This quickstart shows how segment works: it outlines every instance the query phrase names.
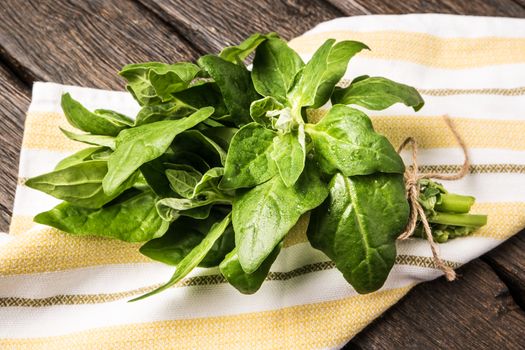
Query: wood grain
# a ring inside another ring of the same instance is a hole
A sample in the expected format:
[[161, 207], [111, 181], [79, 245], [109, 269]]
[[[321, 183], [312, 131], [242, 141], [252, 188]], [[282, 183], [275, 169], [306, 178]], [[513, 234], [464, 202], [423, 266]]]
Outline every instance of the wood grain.
[[0, 144], [1, 151], [0, 164], [0, 232], [6, 232], [8, 231], [12, 210], [17, 179], [19, 157], [22, 139], [25, 112], [29, 105], [29, 89], [25, 86], [10, 72], [2, 65], [0, 65]]
[[523, 349], [525, 345], [523, 334], [525, 327], [525, 312], [518, 307], [512, 298], [508, 289], [486, 263], [477, 259], [459, 270], [461, 278], [451, 284], [442, 278], [415, 287], [405, 298], [353, 339], [346, 348], [377, 349]]
[[[284, 39], [289, 39], [302, 33], [320, 22], [337, 17], [343, 14], [328, 4], [318, 0], [292, 0], [284, 1], [278, 0], [256, 1], [251, 0], [233, 1], [222, 0], [218, 1], [196, 0], [192, 1], [180, 0], [139, 0], [147, 7], [156, 13], [175, 28], [203, 53], [212, 53], [217, 52], [225, 46], [236, 44], [255, 32], [266, 32], [273, 31], [279, 33]], [[357, 10], [356, 14], [364, 14]]]
[[524, 230], [501, 245], [501, 246], [487, 254], [484, 259], [496, 272], [501, 279], [506, 283], [517, 303], [525, 310], [525, 230]]
[[[347, 15], [354, 15], [356, 7], [368, 14], [394, 14], [417, 13], [439, 13], [469, 15], [492, 16], [525, 17], [525, 8], [512, 0], [471, 0], [467, 1], [449, 0], [420, 0], [398, 1], [370, 0], [327, 0], [333, 5]], [[520, 2], [525, 0], [516, 0]]]
[[48, 0], [27, 2], [20, 0], [3, 0], [0, 25], [1, 54], [17, 68], [26, 81], [42, 80], [102, 88], [123, 88], [123, 83], [115, 73], [126, 63], [156, 60], [169, 62], [194, 58], [196, 53], [168, 26], [140, 5], [130, 1], [113, 0], [69, 1]]

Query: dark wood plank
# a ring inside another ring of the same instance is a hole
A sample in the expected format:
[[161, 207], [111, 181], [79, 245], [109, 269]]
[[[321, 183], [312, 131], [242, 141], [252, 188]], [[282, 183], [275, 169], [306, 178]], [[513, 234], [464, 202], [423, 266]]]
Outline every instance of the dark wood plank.
[[[224, 0], [218, 1], [196, 0], [192, 1], [180, 0], [138, 0], [155, 12], [173, 26], [199, 48], [202, 53], [215, 53], [225, 46], [236, 44], [254, 32], [266, 32], [273, 31], [279, 33], [284, 39], [289, 39], [302, 33], [320, 22], [337, 17], [343, 14], [327, 3], [319, 0], [294, 0], [282, 1], [278, 0], [260, 1], [247, 0], [237, 1], [230, 1]], [[355, 14], [364, 14], [356, 10]]]
[[522, 333], [525, 328], [525, 312], [516, 305], [507, 288], [487, 264], [478, 259], [460, 269], [461, 278], [451, 284], [442, 278], [416, 287], [400, 302], [353, 339], [346, 348], [377, 349], [523, 349], [525, 345], [525, 338]]
[[507, 285], [517, 303], [525, 310], [525, 230], [524, 230], [518, 234], [501, 245], [501, 246], [485, 255], [483, 259], [494, 269], [499, 276]]
[[21, 146], [23, 130], [24, 116], [29, 104], [29, 89], [25, 86], [12, 74], [2, 65], [0, 65], [0, 143], [1, 152], [0, 163], [0, 232], [7, 232], [9, 227], [17, 179], [19, 156]]
[[48, 0], [28, 2], [19, 0], [3, 0], [0, 25], [0, 38], [1, 54], [24, 75], [26, 81], [41, 80], [103, 88], [123, 88], [123, 82], [116, 76], [116, 72], [126, 63], [156, 60], [169, 62], [195, 58], [195, 52], [168, 26], [142, 6], [132, 1], [112, 0], [74, 0], [62, 1]]
[[[525, 8], [512, 0], [472, 0], [468, 1], [446, 0], [421, 0], [399, 1], [369, 0], [326, 0], [328, 1], [347, 15], [354, 15], [355, 8], [357, 7], [368, 14], [392, 14], [415, 13], [442, 13], [468, 15], [491, 16], [525, 17]], [[515, 0], [519, 2], [524, 0]]]

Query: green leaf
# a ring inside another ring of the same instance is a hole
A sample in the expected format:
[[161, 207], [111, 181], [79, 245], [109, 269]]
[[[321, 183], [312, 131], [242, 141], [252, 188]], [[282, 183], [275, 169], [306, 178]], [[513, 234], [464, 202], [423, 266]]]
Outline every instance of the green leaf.
[[137, 301], [149, 297], [167, 289], [174, 285], [182, 279], [194, 269], [204, 259], [215, 243], [222, 235], [229, 225], [231, 221], [230, 214], [228, 214], [223, 220], [213, 225], [206, 237], [181, 260], [177, 266], [176, 272], [168, 282], [162, 286], [150, 292], [130, 301]]
[[228, 108], [226, 106], [225, 102], [218, 85], [214, 82], [206, 82], [191, 87], [185, 90], [173, 94], [177, 101], [191, 107], [198, 109], [210, 106], [214, 107], [215, 110], [211, 117], [217, 120], [221, 120], [225, 115], [229, 114]]
[[96, 236], [113, 238], [129, 242], [144, 242], [162, 236], [169, 227], [169, 222], [162, 220], [158, 215], [155, 209], [155, 203], [156, 197], [153, 192], [133, 193], [134, 195], [123, 194], [124, 198], [98, 209], [83, 208], [64, 202], [49, 211], [38, 214], [34, 219], [35, 222], [53, 227], [71, 234], [85, 236]]
[[[181, 217], [171, 224], [169, 229], [162, 237], [151, 240], [146, 243], [140, 248], [140, 252], [144, 255], [152, 259], [171, 265], [177, 265], [195, 247], [204, 239], [214, 224], [222, 219], [225, 215], [215, 209], [208, 218], [200, 220], [188, 217]], [[217, 240], [199, 266], [206, 267], [216, 266], [224, 258], [228, 251], [232, 249], [234, 244], [234, 235], [233, 230], [230, 225], [226, 230], [222, 237]]]
[[311, 59], [305, 66], [300, 76], [300, 78], [295, 84], [289, 94], [289, 99], [294, 106], [318, 108], [325, 104], [329, 99], [333, 91], [335, 86], [343, 76], [347, 68], [349, 60], [356, 54], [362, 50], [368, 48], [365, 44], [354, 41], [343, 41], [336, 43], [334, 39], [329, 39], [315, 52]]
[[219, 265], [224, 259], [227, 254], [234, 248], [235, 244], [235, 234], [231, 223], [226, 229], [221, 237], [217, 240], [215, 242], [211, 249], [209, 250], [204, 259], [200, 262], [198, 266], [203, 267], [215, 267]]
[[195, 169], [191, 168], [191, 170], [179, 169], [170, 169], [166, 170], [166, 175], [171, 187], [173, 191], [179, 195], [184, 198], [191, 198], [195, 187], [203, 175]]
[[239, 130], [232, 139], [229, 151], [226, 158], [224, 175], [219, 187], [226, 189], [232, 189], [255, 186], [268, 180], [277, 173], [277, 169], [271, 155], [273, 148], [273, 140], [278, 134], [256, 123], [250, 123]]
[[405, 194], [405, 188], [402, 174], [379, 174], [374, 175], [346, 177], [340, 174], [335, 175], [330, 184], [330, 195], [323, 204], [312, 212], [307, 234], [312, 246], [322, 251], [335, 262], [337, 267], [343, 274], [346, 280], [360, 293], [368, 293], [378, 290], [384, 283], [395, 261], [396, 253], [395, 241], [407, 224], [409, 213], [409, 207]]
[[388, 79], [380, 77], [373, 77], [363, 76], [359, 80], [355, 80], [346, 88], [336, 88], [332, 97], [332, 103], [349, 105], [353, 104], [358, 105], [371, 110], [382, 110], [387, 108], [396, 103], [402, 103], [409, 107], [413, 107], [416, 112], [423, 107], [424, 103], [423, 99], [416, 89], [410, 86], [398, 83]]
[[295, 224], [301, 215], [321, 204], [328, 194], [328, 189], [326, 184], [322, 182], [320, 175], [314, 164], [307, 163], [305, 170], [297, 182], [292, 187], [287, 187], [278, 175], [268, 181], [247, 191], [239, 191], [234, 201], [232, 214], [240, 263], [245, 272], [252, 273], [257, 270], [262, 263]]
[[79, 163], [45, 174], [28, 179], [25, 184], [29, 187], [46, 193], [56, 198], [64, 200], [76, 206], [88, 208], [99, 208], [114, 199], [125, 190], [133, 186], [137, 176], [130, 177], [128, 181], [124, 182], [113, 195], [109, 196], [104, 193], [102, 189], [102, 181], [107, 172], [107, 162], [99, 160], [92, 160]]
[[188, 116], [196, 111], [196, 109], [180, 101], [177, 100], [164, 103], [153, 105], [149, 105], [143, 106], [137, 115], [135, 122], [135, 126], [139, 126], [164, 120], [174, 120], [181, 119]]
[[90, 147], [81, 150], [63, 159], [56, 165], [54, 169], [55, 171], [60, 170], [79, 163], [83, 162], [83, 161], [92, 159], [92, 156], [98, 152], [105, 150], [105, 147]]
[[287, 94], [293, 83], [297, 72], [305, 65], [300, 57], [294, 50], [290, 48], [284, 40], [277, 38], [271, 38], [260, 44], [257, 48], [255, 57], [253, 62], [252, 77], [254, 86], [257, 92], [264, 96], [271, 96], [284, 104], [287, 102]]
[[84, 134], [77, 134], [67, 130], [60, 128], [60, 129], [65, 136], [71, 140], [80, 142], [92, 145], [99, 146], [107, 147], [111, 149], [115, 149], [115, 137], [111, 136], [102, 135]]
[[246, 273], [242, 268], [239, 260], [236, 248], [228, 254], [226, 256], [219, 266], [221, 274], [225, 277], [228, 282], [243, 294], [253, 294], [259, 289], [266, 278], [272, 265], [280, 252], [282, 244], [276, 246], [272, 252], [263, 262], [257, 270], [250, 274]]
[[204, 135], [201, 131], [195, 130], [188, 130], [177, 136], [173, 143], [172, 148], [175, 152], [179, 150], [193, 152], [199, 155], [211, 166], [222, 166], [226, 158], [226, 152], [214, 141], [210, 138]]
[[130, 64], [123, 67], [119, 74], [126, 79], [128, 83], [126, 87], [128, 90], [141, 105], [148, 105], [160, 103], [163, 99], [169, 98], [170, 94], [187, 88], [200, 69], [195, 65], [185, 62], [173, 64], [168, 64], [157, 62], [145, 62], [147, 63]]
[[96, 114], [111, 121], [111, 120], [115, 123], [124, 126], [132, 127], [134, 125], [134, 121], [132, 119], [125, 115], [115, 111], [104, 109], [97, 109], [93, 111]]
[[402, 160], [388, 140], [383, 136], [375, 132], [368, 116], [359, 110], [342, 105], [335, 105], [319, 123], [314, 125], [306, 124], [306, 130], [312, 138], [315, 158], [324, 172], [332, 175], [340, 171], [346, 176], [371, 174], [375, 172], [396, 173], [403, 174], [405, 168]]
[[270, 96], [254, 101], [253, 101], [250, 107], [250, 115], [254, 121], [264, 126], [268, 127], [272, 127], [272, 116], [267, 115], [266, 113], [280, 110], [284, 108], [284, 105], [279, 102], [271, 96]]
[[140, 171], [149, 187], [161, 198], [173, 196], [175, 194], [172, 190], [170, 186], [170, 182], [165, 173], [166, 168], [162, 161], [162, 156], [151, 161], [147, 162], [140, 166]]
[[227, 61], [217, 56], [211, 55], [205, 55], [198, 60], [198, 64], [205, 69], [214, 80], [220, 89], [225, 104], [235, 125], [240, 126], [251, 122], [249, 111], [250, 105], [252, 101], [259, 99], [259, 96], [253, 86], [249, 71], [245, 68]]
[[235, 128], [227, 127], [215, 127], [213, 128], [209, 128], [202, 131], [203, 134], [211, 139], [219, 145], [222, 149], [226, 151], [229, 149], [232, 138], [237, 133], [239, 129]]
[[286, 186], [289, 187], [295, 183], [301, 174], [304, 168], [306, 155], [305, 146], [305, 139], [304, 126], [300, 124], [299, 128], [288, 133], [280, 134], [273, 139], [274, 149], [271, 155], [274, 160], [279, 171], [280, 176]]
[[104, 190], [107, 194], [111, 194], [134, 172], [143, 164], [161, 156], [168, 148], [177, 135], [186, 130], [193, 127], [209, 117], [213, 112], [213, 107], [207, 107], [199, 110], [188, 117], [180, 120], [175, 120], [161, 121], [122, 131], [117, 138], [117, 147], [114, 153], [110, 157], [108, 163], [108, 172], [103, 181], [103, 186]]
[[236, 63], [244, 61], [257, 47], [259, 45], [269, 38], [278, 38], [278, 35], [275, 33], [271, 33], [265, 34], [255, 33], [249, 37], [237, 46], [232, 46], [224, 48], [220, 53], [219, 56], [223, 59], [232, 63]]
[[115, 114], [110, 114], [106, 111], [95, 113], [91, 112], [84, 107], [77, 101], [72, 98], [69, 93], [62, 94], [61, 103], [63, 111], [69, 123], [76, 128], [93, 134], [115, 136], [122, 130], [130, 126], [120, 118], [115, 118]]
[[188, 62], [181, 62], [151, 69], [149, 73], [149, 80], [157, 95], [164, 101], [169, 100], [173, 97], [172, 94], [179, 91], [186, 89], [199, 72], [200, 68], [196, 65]]

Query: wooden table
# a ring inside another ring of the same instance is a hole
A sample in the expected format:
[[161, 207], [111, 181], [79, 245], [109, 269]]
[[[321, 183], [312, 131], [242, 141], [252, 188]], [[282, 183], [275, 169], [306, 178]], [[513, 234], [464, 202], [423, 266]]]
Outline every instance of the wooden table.
[[[525, 17], [525, 0], [393, 0], [389, 1], [379, 0], [245, 0], [241, 1], [185, 0], [141, 0], [135, 1], [113, 0], [68, 1], [52, 0], [2, 0], [0, 6], [0, 145], [2, 152], [0, 160], [0, 231], [8, 230], [17, 176], [17, 167], [23, 130], [24, 114], [28, 107], [32, 81], [41, 80], [101, 88], [122, 89], [124, 84], [114, 73], [129, 62], [192, 60], [202, 53], [215, 52], [225, 45], [236, 43], [253, 32], [276, 31], [289, 40], [322, 21], [346, 15], [389, 14], [424, 12], [519, 17]], [[347, 348], [379, 348], [384, 349], [417, 348], [480, 349], [525, 348], [525, 231], [492, 252], [470, 263], [460, 270], [461, 278], [452, 284], [440, 279], [416, 287], [400, 302], [351, 341]]]

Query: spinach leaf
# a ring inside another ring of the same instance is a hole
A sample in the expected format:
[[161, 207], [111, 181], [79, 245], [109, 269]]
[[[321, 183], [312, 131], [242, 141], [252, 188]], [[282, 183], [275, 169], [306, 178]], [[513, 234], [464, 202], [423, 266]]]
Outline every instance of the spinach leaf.
[[193, 152], [200, 155], [210, 166], [222, 166], [226, 158], [226, 152], [214, 141], [210, 138], [204, 135], [201, 131], [195, 130], [188, 130], [178, 135], [171, 146], [174, 151], [180, 150]]
[[110, 157], [108, 161], [108, 172], [103, 181], [103, 187], [105, 192], [110, 195], [134, 172], [143, 164], [161, 156], [168, 148], [175, 137], [182, 132], [196, 125], [209, 117], [213, 112], [213, 107], [207, 107], [199, 110], [188, 117], [183, 119], [162, 121], [144, 125], [122, 131], [117, 138], [117, 147], [114, 153]]
[[186, 151], [177, 150], [172, 157], [173, 159], [168, 162], [163, 163], [167, 169], [179, 169], [181, 165], [186, 165], [193, 168], [202, 173], [206, 172], [211, 168], [209, 164], [199, 155], [195, 153]]
[[231, 117], [236, 126], [241, 126], [250, 122], [249, 110], [251, 102], [260, 98], [253, 86], [249, 71], [245, 68], [227, 61], [217, 56], [211, 55], [205, 55], [198, 60], [198, 64], [205, 69], [217, 84], [223, 97], [225, 104], [229, 111]]
[[195, 169], [191, 168], [190, 170], [186, 169], [170, 169], [166, 170], [166, 175], [171, 187], [173, 191], [179, 195], [184, 198], [191, 198], [195, 187], [203, 175]]
[[148, 78], [156, 93], [163, 101], [170, 100], [173, 93], [184, 90], [188, 87], [190, 83], [196, 76], [199, 73], [200, 69], [197, 65], [187, 62], [181, 62], [174, 64], [166, 65], [159, 67], [150, 70]]
[[194, 248], [178, 263], [176, 271], [170, 280], [162, 286], [152, 291], [130, 301], [137, 301], [149, 297], [167, 289], [174, 285], [187, 275], [206, 257], [207, 253], [211, 250], [215, 243], [223, 234], [232, 221], [229, 213], [222, 221], [213, 224], [205, 238]]
[[130, 64], [123, 67], [119, 74], [126, 79], [128, 83], [126, 87], [140, 105], [146, 105], [159, 103], [164, 99], [169, 98], [169, 94], [185, 89], [197, 74], [200, 70], [197, 66], [190, 63], [183, 62], [172, 65], [158, 62], [147, 62], [138, 64]]
[[137, 115], [135, 121], [135, 126], [139, 126], [164, 120], [174, 120], [183, 118], [188, 116], [196, 111], [196, 109], [180, 101], [177, 100], [154, 105], [149, 105], [143, 106]]
[[232, 63], [237, 63], [241, 62], [247, 58], [257, 47], [259, 45], [269, 38], [278, 38], [278, 35], [275, 33], [271, 33], [265, 34], [255, 33], [249, 37], [237, 46], [232, 46], [224, 48], [219, 54], [221, 58]]
[[227, 254], [234, 248], [235, 244], [235, 236], [232, 224], [230, 224], [226, 229], [221, 237], [217, 240], [215, 242], [212, 247], [208, 252], [205, 257], [199, 264], [198, 266], [203, 267], [215, 267], [219, 265], [224, 259]]
[[36, 189], [80, 207], [91, 208], [99, 208], [110, 201], [115, 198], [125, 190], [133, 186], [137, 176], [131, 176], [127, 181], [122, 184], [114, 194], [110, 196], [105, 194], [102, 189], [102, 181], [107, 172], [107, 162], [99, 160], [91, 160], [79, 163], [45, 174], [28, 179], [25, 184], [29, 187]]
[[272, 116], [267, 114], [270, 112], [278, 111], [284, 108], [284, 105], [279, 102], [274, 98], [270, 96], [252, 102], [250, 106], [250, 115], [254, 121], [260, 124], [269, 128], [272, 127]]
[[292, 187], [287, 187], [278, 175], [270, 180], [249, 190], [239, 191], [234, 200], [232, 213], [233, 223], [236, 234], [236, 246], [238, 250], [239, 260], [244, 272], [251, 273], [257, 270], [262, 263], [298, 220], [301, 215], [321, 204], [328, 194], [327, 185], [321, 180], [319, 172], [314, 164], [307, 163], [304, 171], [298, 181]]
[[[194, 209], [212, 204], [230, 204], [232, 201], [232, 194], [226, 191], [219, 191], [218, 184], [223, 173], [223, 168], [212, 168], [204, 174], [200, 180], [195, 185], [190, 196], [185, 198], [163, 198], [157, 202], [157, 209], [159, 213], [164, 219], [173, 218], [182, 211]], [[177, 185], [180, 190], [181, 184], [177, 182]]]
[[92, 159], [93, 155], [106, 149], [105, 147], [90, 147], [81, 150], [63, 159], [56, 165], [54, 169], [55, 171], [60, 170], [79, 163], [83, 162], [83, 161]]
[[60, 129], [65, 136], [71, 140], [80, 142], [92, 145], [99, 146], [107, 147], [111, 149], [115, 149], [115, 137], [111, 136], [102, 135], [84, 134], [77, 134], [67, 130], [60, 128]]
[[347, 68], [348, 62], [354, 55], [364, 49], [369, 49], [366, 45], [362, 43], [354, 41], [343, 41], [336, 43], [334, 39], [329, 39], [315, 52], [311, 59], [305, 66], [301, 74], [300, 78], [295, 84], [289, 94], [289, 99], [294, 106], [318, 108], [328, 101], [333, 91], [335, 86], [343, 76]]
[[361, 111], [342, 105], [335, 105], [319, 123], [314, 125], [306, 124], [306, 130], [312, 138], [315, 158], [324, 172], [330, 174], [340, 171], [346, 176], [371, 174], [375, 172], [396, 173], [402, 174], [405, 168], [401, 158], [387, 139], [374, 131], [370, 119]]
[[[146, 243], [140, 248], [140, 252], [144, 255], [152, 259], [171, 265], [176, 265], [195, 247], [202, 241], [215, 223], [221, 220], [225, 216], [219, 211], [212, 211], [210, 216], [205, 219], [200, 220], [188, 217], [181, 217], [171, 224], [169, 229], [162, 237], [151, 240]], [[230, 225], [222, 236], [216, 241], [199, 266], [206, 267], [216, 266], [223, 259], [227, 252], [233, 248], [234, 242], [234, 236], [233, 231]]]
[[396, 253], [395, 242], [399, 233], [405, 228], [409, 214], [409, 207], [405, 195], [405, 187], [402, 175], [377, 173], [372, 175], [347, 177], [336, 173], [330, 184], [330, 195], [323, 204], [312, 212], [307, 234], [312, 246], [321, 250], [332, 259], [347, 281], [360, 293], [370, 293], [382, 287], [395, 261]]
[[216, 127], [212, 128], [208, 128], [202, 131], [203, 134], [211, 139], [219, 145], [222, 149], [226, 151], [229, 149], [232, 138], [237, 133], [239, 129], [235, 128], [227, 127]]
[[120, 131], [128, 127], [129, 127], [129, 119], [125, 122], [120, 118], [115, 118], [115, 114], [110, 114], [105, 111], [97, 113], [90, 112], [77, 101], [72, 98], [69, 93], [62, 94], [61, 103], [63, 111], [69, 123], [76, 128], [93, 134], [100, 135], [116, 136]]
[[125, 115], [115, 111], [104, 109], [95, 109], [94, 113], [107, 119], [123, 126], [125, 125], [126, 126], [131, 127], [134, 125], [134, 121], [132, 119]]
[[286, 186], [289, 187], [295, 183], [301, 174], [304, 168], [306, 155], [304, 126], [300, 125], [298, 129], [287, 133], [281, 133], [273, 139], [274, 147], [271, 155], [274, 160], [279, 171], [280, 176]]
[[219, 186], [224, 189], [232, 189], [255, 186], [268, 180], [277, 173], [277, 168], [271, 156], [273, 149], [273, 140], [278, 134], [256, 123], [250, 123], [239, 130], [233, 138], [226, 158], [224, 176]]
[[343, 104], [347, 105], [354, 104], [373, 110], [382, 110], [387, 108], [396, 103], [402, 103], [410, 107], [417, 111], [423, 107], [424, 103], [423, 99], [416, 89], [407, 85], [401, 84], [385, 78], [379, 77], [372, 77], [364, 76], [356, 79], [346, 88], [336, 88], [332, 97], [332, 104]]
[[161, 198], [173, 196], [175, 194], [172, 190], [170, 186], [170, 182], [165, 173], [166, 168], [161, 158], [160, 157], [145, 163], [139, 167], [140, 171], [149, 187]]
[[221, 274], [225, 277], [228, 282], [243, 294], [253, 294], [258, 290], [266, 278], [272, 265], [280, 252], [282, 244], [278, 244], [274, 249], [270, 255], [266, 258], [257, 270], [250, 274], [246, 273], [242, 268], [239, 260], [236, 248], [228, 254], [226, 256], [219, 266]]
[[304, 65], [303, 61], [297, 53], [289, 47], [284, 40], [277, 38], [271, 38], [260, 44], [257, 48], [255, 57], [253, 62], [252, 77], [254, 86], [257, 92], [264, 96], [271, 96], [283, 104], [287, 104], [287, 94], [293, 83], [297, 73]]
[[158, 215], [155, 209], [155, 203], [156, 197], [153, 192], [146, 192], [138, 193], [133, 192], [124, 199], [98, 209], [83, 208], [64, 202], [49, 211], [38, 214], [34, 219], [35, 222], [53, 227], [74, 235], [87, 235], [113, 238], [129, 242], [144, 242], [162, 236], [169, 227], [169, 222], [162, 220]]
[[215, 110], [211, 117], [217, 120], [223, 119], [229, 112], [217, 83], [213, 82], [206, 82], [201, 84], [195, 85], [185, 90], [173, 94], [176, 100], [188, 106], [198, 109], [210, 106], [215, 108]]

